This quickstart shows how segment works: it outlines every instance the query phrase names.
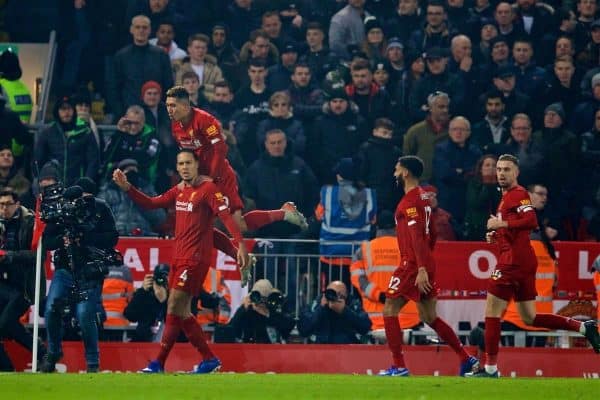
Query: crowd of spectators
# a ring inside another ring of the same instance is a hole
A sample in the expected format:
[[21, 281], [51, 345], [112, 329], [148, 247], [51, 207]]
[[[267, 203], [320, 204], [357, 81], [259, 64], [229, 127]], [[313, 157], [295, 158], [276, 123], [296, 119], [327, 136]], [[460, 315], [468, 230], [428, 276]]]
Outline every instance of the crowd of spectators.
[[[57, 28], [59, 45], [55, 79], [53, 123], [37, 132], [32, 144], [16, 126], [2, 142], [21, 141], [25, 151], [1, 158], [0, 185], [17, 184], [25, 205], [31, 205], [29, 182], [35, 182], [38, 169], [51, 160], [57, 160], [65, 186], [84, 176], [94, 179], [122, 223], [120, 234], [168, 235], [169, 213], [145, 214], [111, 192], [110, 171], [121, 164], [150, 193], [161, 192], [178, 180], [172, 166], [176, 149], [164, 103], [164, 92], [175, 84], [184, 85], [194, 104], [218, 116], [230, 148], [228, 156], [237, 173], [248, 207], [271, 208], [285, 201], [294, 201], [305, 214], [312, 215], [318, 200], [320, 187], [337, 183], [333, 167], [343, 158], [353, 158], [356, 188], [374, 188], [378, 212], [393, 210], [402, 195], [392, 176], [394, 160], [401, 155], [416, 154], [425, 161], [423, 180], [435, 190], [440, 213], [450, 227], [448, 237], [460, 240], [483, 240], [484, 221], [499, 201], [493, 172], [496, 157], [506, 152], [520, 157], [522, 185], [541, 184], [548, 188], [548, 212], [556, 222], [557, 240], [600, 240], [600, 116], [600, 20], [596, 0], [579, 0], [574, 3], [532, 0], [501, 1], [333, 0], [233, 0], [229, 1], [141, 0], [115, 1], [72, 1], [55, 10], [31, 1], [30, 12], [46, 12], [46, 22], [27, 32], [18, 24], [26, 7], [4, 7], [5, 29], [12, 41], [42, 41], [44, 29]], [[92, 99], [104, 99], [104, 121], [94, 121], [89, 113]], [[273, 226], [260, 235], [291, 237], [290, 227]], [[116, 123], [116, 132], [110, 135], [97, 129], [96, 122]], [[16, 124], [9, 111], [2, 112], [0, 124]]]

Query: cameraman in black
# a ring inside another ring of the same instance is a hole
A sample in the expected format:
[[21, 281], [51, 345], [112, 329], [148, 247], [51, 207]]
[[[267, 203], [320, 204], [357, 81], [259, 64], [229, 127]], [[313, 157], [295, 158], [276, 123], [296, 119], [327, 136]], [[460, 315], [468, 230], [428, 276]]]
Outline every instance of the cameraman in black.
[[368, 333], [371, 327], [371, 321], [368, 316], [363, 310], [359, 302], [355, 301], [348, 304], [348, 292], [345, 284], [340, 281], [333, 281], [328, 286], [321, 299], [320, 303], [302, 315], [298, 324], [298, 328], [301, 335], [306, 337], [315, 336], [314, 342], [318, 344], [344, 344], [361, 343], [358, 339], [357, 335], [364, 335]]
[[55, 365], [63, 356], [61, 343], [63, 334], [62, 317], [67, 309], [74, 310], [80, 328], [85, 350], [85, 356], [88, 372], [98, 372], [99, 366], [98, 328], [102, 286], [110, 262], [119, 262], [114, 257], [114, 247], [119, 239], [112, 212], [105, 202], [94, 197], [96, 186], [94, 182], [87, 178], [80, 178], [77, 185], [66, 189], [61, 195], [46, 188], [42, 196], [42, 217], [47, 223], [43, 236], [43, 242], [48, 250], [56, 250], [53, 260], [56, 268], [47, 297], [45, 315], [48, 344], [48, 352], [40, 368], [42, 372], [55, 372]]
[[166, 312], [168, 289], [167, 290], [168, 282], [169, 266], [166, 264], [159, 264], [154, 268], [154, 273], [145, 275], [142, 286], [136, 290], [130, 302], [124, 310], [124, 315], [130, 322], [137, 322], [136, 329], [132, 336], [132, 341], [137, 342], [149, 342], [153, 341], [155, 335], [152, 329], [156, 322], [164, 319]]
[[233, 329], [236, 340], [245, 343], [280, 343], [288, 337], [295, 324], [295, 322], [291, 315], [283, 310], [285, 299], [277, 289], [274, 289], [270, 281], [266, 279], [262, 279], [255, 282], [251, 292], [243, 300], [242, 306], [237, 309], [230, 323]]
[[[33, 350], [33, 338], [30, 332], [20, 323], [19, 318], [34, 303], [35, 297], [35, 252], [31, 250], [31, 245], [34, 221], [34, 216], [32, 212], [20, 204], [18, 195], [11, 189], [6, 188], [0, 191], [0, 339], [9, 338], [14, 340], [29, 351]], [[14, 369], [11, 362], [2, 350], [0, 345], [0, 371], [10, 371]], [[40, 300], [45, 292], [45, 275], [42, 267], [42, 272], [40, 290]], [[38, 342], [38, 357], [43, 357], [46, 349]]]

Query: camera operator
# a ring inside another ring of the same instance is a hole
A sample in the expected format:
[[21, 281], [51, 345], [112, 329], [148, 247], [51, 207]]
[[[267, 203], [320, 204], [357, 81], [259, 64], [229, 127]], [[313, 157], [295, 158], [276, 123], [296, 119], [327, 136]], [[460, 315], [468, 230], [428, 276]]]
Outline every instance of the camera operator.
[[262, 279], [255, 282], [249, 295], [245, 296], [243, 300], [242, 306], [237, 309], [230, 323], [233, 329], [236, 340], [245, 343], [280, 343], [288, 337], [295, 324], [294, 318], [283, 310], [285, 299], [277, 289], [274, 289], [270, 281], [266, 279]]
[[151, 342], [154, 338], [154, 333], [151, 328], [159, 321], [164, 320], [166, 313], [166, 302], [168, 294], [167, 290], [169, 269], [168, 264], [158, 264], [155, 268], [153, 274], [146, 274], [143, 281], [142, 286], [135, 291], [130, 302], [124, 310], [124, 314], [127, 319], [132, 322], [137, 322], [137, 325], [131, 341], [138, 342]]
[[[0, 339], [9, 338], [14, 340], [29, 351], [33, 350], [33, 337], [19, 321], [20, 316], [35, 302], [35, 252], [30, 249], [34, 222], [34, 216], [31, 211], [20, 205], [18, 195], [12, 189], [6, 188], [0, 191]], [[12, 364], [8, 358], [4, 358], [0, 363], [0, 370], [13, 370]], [[38, 342], [38, 356], [43, 357], [46, 349]], [[45, 275], [40, 278], [43, 283], [40, 288], [40, 293], [45, 293]]]
[[318, 344], [342, 344], [361, 343], [358, 339], [357, 335], [364, 335], [368, 333], [371, 327], [371, 322], [368, 316], [362, 309], [358, 301], [354, 301], [347, 305], [348, 293], [345, 283], [339, 281], [334, 281], [329, 284], [320, 301], [320, 303], [302, 315], [298, 324], [298, 328], [301, 335], [307, 337], [314, 335], [315, 337], [314, 342]]
[[82, 178], [77, 181], [78, 185], [68, 188], [63, 193], [50, 187], [46, 188], [42, 196], [42, 217], [47, 223], [42, 240], [49, 250], [56, 250], [53, 258], [56, 270], [50, 286], [45, 309], [45, 317], [49, 350], [41, 366], [42, 372], [54, 372], [56, 363], [62, 358], [62, 317], [67, 309], [73, 310], [80, 327], [85, 349], [85, 355], [88, 372], [97, 372], [99, 368], [98, 325], [98, 316], [100, 309], [102, 284], [110, 263], [116, 262], [114, 248], [118, 239], [114, 218], [110, 209], [105, 202], [94, 197], [96, 190], [95, 183], [88, 179]]

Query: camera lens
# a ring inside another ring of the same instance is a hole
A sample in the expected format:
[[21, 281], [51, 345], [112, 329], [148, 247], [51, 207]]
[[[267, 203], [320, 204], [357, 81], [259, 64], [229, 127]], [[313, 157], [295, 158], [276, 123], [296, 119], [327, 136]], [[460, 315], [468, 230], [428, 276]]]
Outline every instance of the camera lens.
[[255, 290], [256, 291], [252, 291], [249, 296], [251, 302], [256, 304], [261, 302], [262, 298], [262, 296], [260, 292]]
[[333, 289], [330, 288], [325, 290], [325, 298], [329, 301], [336, 301], [338, 300], [338, 296], [337, 292]]

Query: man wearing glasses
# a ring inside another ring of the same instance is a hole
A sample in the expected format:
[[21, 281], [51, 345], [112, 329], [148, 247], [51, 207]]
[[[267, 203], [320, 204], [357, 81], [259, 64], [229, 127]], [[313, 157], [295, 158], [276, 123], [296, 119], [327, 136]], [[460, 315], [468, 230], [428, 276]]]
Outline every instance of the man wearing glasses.
[[[19, 321], [20, 316], [27, 310], [34, 301], [35, 279], [35, 252], [30, 249], [31, 244], [34, 220], [34, 216], [32, 212], [20, 204], [17, 194], [11, 188], [6, 188], [0, 191], [0, 339], [11, 338], [29, 351], [33, 349], [33, 337]], [[11, 371], [15, 369], [0, 344], [0, 371]], [[38, 357], [42, 357], [46, 352], [44, 347], [39, 341], [38, 346]], [[45, 293], [45, 285], [41, 288]], [[45, 283], [45, 276], [41, 279]]]
[[140, 106], [134, 105], [128, 108], [124, 116], [120, 118], [117, 124], [118, 131], [109, 139], [105, 149], [103, 158], [106, 162], [104, 171], [104, 175], [107, 179], [120, 161], [127, 159], [135, 159], [138, 163], [140, 173], [147, 180], [151, 182], [156, 182], [157, 167], [159, 159], [160, 147], [160, 143], [155, 129], [145, 123], [145, 112]]

